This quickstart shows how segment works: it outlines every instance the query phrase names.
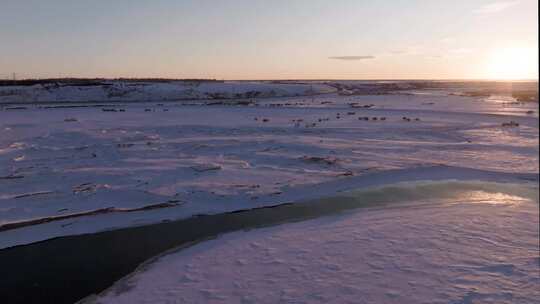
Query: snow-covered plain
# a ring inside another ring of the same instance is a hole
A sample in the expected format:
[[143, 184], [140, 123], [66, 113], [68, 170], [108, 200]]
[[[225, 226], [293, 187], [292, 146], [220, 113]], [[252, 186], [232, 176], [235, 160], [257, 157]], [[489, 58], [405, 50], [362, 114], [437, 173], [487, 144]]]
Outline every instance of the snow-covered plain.
[[[509, 97], [468, 97], [449, 95], [449, 91], [425, 90], [405, 94], [344, 96], [329, 94], [310, 96], [250, 99], [248, 104], [237, 100], [200, 100], [164, 102], [63, 103], [5, 104], [0, 112], [0, 248], [29, 243], [60, 236], [86, 233], [189, 217], [198, 214], [209, 214], [306, 200], [335, 195], [341, 191], [402, 181], [458, 179], [465, 180], [510, 181], [538, 180], [538, 103], [519, 103]], [[318, 85], [300, 84], [304, 88]]]
[[[538, 255], [538, 188], [533, 189], [517, 185], [475, 185], [488, 191], [469, 190], [455, 182], [439, 183], [399, 185], [381, 190], [389, 198], [391, 192], [417, 199], [411, 204], [406, 204], [392, 205], [386, 208], [357, 211], [291, 224], [243, 232], [235, 232], [177, 252], [172, 252], [146, 265], [98, 297], [88, 298], [85, 303], [360, 303], [536, 303], [540, 297], [540, 259]], [[418, 200], [423, 194], [424, 200]]]
[[306, 221], [245, 232], [238, 232], [157, 258], [100, 295], [86, 300], [99, 303], [412, 303], [533, 303], [539, 295], [538, 216], [539, 127], [537, 102], [519, 102], [507, 95], [467, 96], [455, 88], [423, 89], [403, 82], [385, 87], [352, 81], [331, 84], [284, 82], [137, 83], [117, 82], [103, 86], [44, 85], [0, 88], [0, 249], [48, 239], [182, 219], [201, 214], [214, 214], [293, 202], [307, 204], [321, 198], [335, 199], [352, 196], [359, 204], [374, 203], [378, 206]]

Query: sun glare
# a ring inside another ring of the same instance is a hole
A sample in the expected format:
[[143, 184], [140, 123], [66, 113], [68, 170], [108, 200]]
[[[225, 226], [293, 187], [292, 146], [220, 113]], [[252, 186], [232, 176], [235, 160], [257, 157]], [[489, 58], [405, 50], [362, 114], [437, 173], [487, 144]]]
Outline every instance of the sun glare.
[[531, 48], [505, 48], [494, 50], [488, 60], [488, 69], [487, 74], [489, 78], [496, 79], [506, 79], [510, 80], [529, 79], [538, 77], [537, 69], [538, 65], [537, 56], [537, 52]]

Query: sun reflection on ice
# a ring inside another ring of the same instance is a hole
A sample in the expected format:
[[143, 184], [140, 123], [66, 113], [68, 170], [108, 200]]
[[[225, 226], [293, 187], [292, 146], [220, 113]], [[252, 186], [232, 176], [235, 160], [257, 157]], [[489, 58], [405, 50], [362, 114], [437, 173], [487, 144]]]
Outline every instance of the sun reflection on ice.
[[532, 201], [528, 198], [524, 197], [500, 192], [495, 193], [481, 190], [477, 190], [475, 191], [469, 191], [465, 192], [461, 195], [457, 201], [463, 203], [476, 203], [498, 205], [518, 205]]

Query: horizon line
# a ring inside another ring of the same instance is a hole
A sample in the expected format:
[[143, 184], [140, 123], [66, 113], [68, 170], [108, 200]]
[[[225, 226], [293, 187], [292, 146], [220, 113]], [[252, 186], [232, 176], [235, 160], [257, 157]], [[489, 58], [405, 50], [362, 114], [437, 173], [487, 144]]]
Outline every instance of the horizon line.
[[98, 76], [94, 77], [45, 77], [27, 78], [13, 79], [5, 78], [0, 80], [4, 82], [31, 81], [42, 80], [40, 81], [53, 80], [152, 80], [175, 81], [255, 81], [523, 81], [538, 82], [540, 78], [518, 78], [514, 79], [496, 78], [265, 78], [258, 79], [256, 78], [227, 79], [223, 78], [207, 78], [187, 77], [183, 78], [169, 77], [103, 77]]

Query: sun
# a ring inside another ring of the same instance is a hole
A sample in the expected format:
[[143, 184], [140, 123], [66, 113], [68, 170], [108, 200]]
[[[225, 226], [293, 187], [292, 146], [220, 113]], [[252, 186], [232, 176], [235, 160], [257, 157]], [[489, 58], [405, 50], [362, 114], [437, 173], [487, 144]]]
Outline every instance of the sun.
[[487, 74], [488, 78], [495, 79], [515, 80], [524, 79], [532, 79], [538, 77], [538, 54], [536, 50], [532, 48], [501, 48], [493, 51], [489, 57], [488, 61]]

